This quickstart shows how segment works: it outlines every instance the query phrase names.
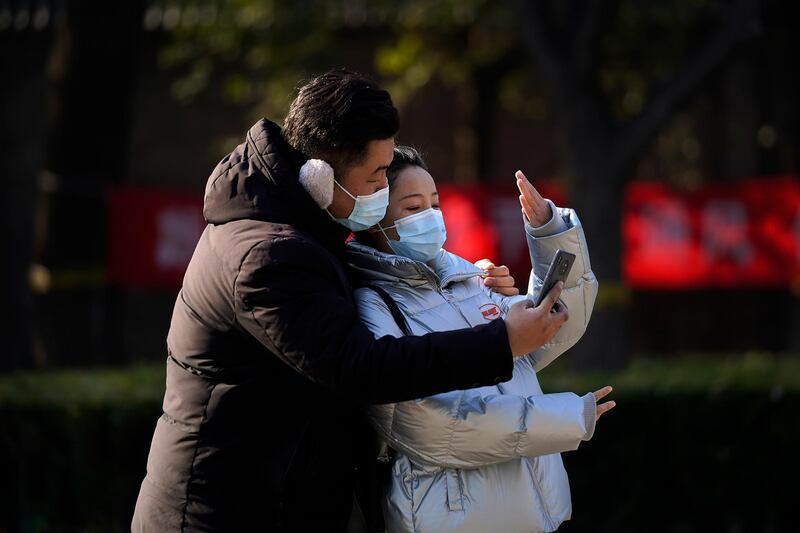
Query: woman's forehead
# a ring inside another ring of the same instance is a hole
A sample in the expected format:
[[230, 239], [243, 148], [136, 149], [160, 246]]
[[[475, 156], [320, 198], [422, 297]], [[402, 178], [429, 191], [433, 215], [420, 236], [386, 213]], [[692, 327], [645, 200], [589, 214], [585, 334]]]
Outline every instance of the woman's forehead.
[[416, 166], [409, 166], [400, 171], [390, 187], [390, 195], [394, 197], [401, 198], [410, 194], [417, 193], [428, 195], [436, 192], [436, 187], [435, 182], [430, 174], [423, 168]]

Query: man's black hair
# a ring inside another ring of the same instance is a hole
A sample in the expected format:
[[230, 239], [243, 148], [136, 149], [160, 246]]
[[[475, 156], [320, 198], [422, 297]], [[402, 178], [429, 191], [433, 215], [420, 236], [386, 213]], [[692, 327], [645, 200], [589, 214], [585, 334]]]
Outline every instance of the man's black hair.
[[297, 96], [290, 106], [288, 114], [284, 122], [283, 136], [291, 146], [309, 157], [323, 159], [329, 162], [339, 174], [350, 165], [359, 162], [366, 155], [367, 145], [371, 140], [382, 140], [394, 137], [399, 129], [399, 116], [388, 92], [361, 75], [344, 69], [336, 69], [316, 77], [300, 89]]

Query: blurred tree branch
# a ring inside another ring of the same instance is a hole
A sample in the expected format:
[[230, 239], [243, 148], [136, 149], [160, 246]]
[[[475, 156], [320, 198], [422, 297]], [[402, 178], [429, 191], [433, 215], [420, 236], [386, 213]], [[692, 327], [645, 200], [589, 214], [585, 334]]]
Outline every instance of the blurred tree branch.
[[621, 134], [615, 156], [620, 160], [619, 164], [624, 165], [626, 161], [637, 158], [674, 112], [702, 82], [712, 71], [720, 66], [738, 43], [750, 37], [755, 36], [758, 30], [758, 17], [756, 0], [736, 0], [735, 4], [715, 34], [699, 52], [686, 60], [672, 80], [655, 91], [648, 104], [637, 118]]
[[557, 120], [562, 125], [564, 158], [571, 175], [573, 189], [582, 192], [574, 195], [576, 206], [580, 209], [592, 241], [605, 243], [599, 252], [593, 254], [593, 262], [602, 277], [619, 277], [619, 207], [624, 183], [631, 175], [637, 161], [669, 119], [712, 72], [723, 63], [737, 43], [755, 35], [758, 0], [736, 0], [712, 36], [703, 43], [699, 51], [692, 50], [666, 82], [652, 81], [641, 109], [630, 118], [615, 117], [611, 99], [603, 93], [599, 80], [601, 40], [620, 5], [619, 1], [605, 0], [574, 1], [570, 3], [571, 19], [578, 19], [576, 32], [560, 24], [549, 3], [529, 0], [511, 0], [517, 15], [520, 40], [537, 67], [542, 79], [549, 88]]
[[448, 87], [457, 95], [457, 122], [453, 124], [457, 164], [485, 179], [494, 168], [495, 122], [500, 103], [514, 113], [528, 113], [543, 84], [548, 90], [550, 112], [559, 126], [561, 155], [573, 190], [573, 202], [581, 211], [593, 241], [605, 243], [592, 257], [603, 278], [619, 276], [619, 205], [625, 181], [632, 175], [637, 162], [669, 120], [726, 58], [738, 42], [753, 36], [760, 0], [711, 0], [640, 2], [629, 0], [512, 0], [506, 3], [488, 0], [424, 0], [355, 2], [342, 0], [307, 0], [286, 8], [276, 1], [240, 0], [222, 4], [216, 24], [176, 29], [174, 42], [163, 53], [164, 63], [187, 71], [176, 83], [176, 94], [186, 100], [206, 88], [213, 72], [228, 73], [222, 87], [227, 97], [278, 119], [283, 114], [299, 79], [327, 68], [349, 63], [353, 47], [370, 42], [372, 61], [400, 108], [422, 89], [437, 82]]

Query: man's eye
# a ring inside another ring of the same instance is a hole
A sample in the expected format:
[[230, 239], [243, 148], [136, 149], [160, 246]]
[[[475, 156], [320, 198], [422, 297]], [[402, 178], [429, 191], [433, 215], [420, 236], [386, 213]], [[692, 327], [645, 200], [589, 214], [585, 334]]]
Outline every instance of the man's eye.
[[411, 206], [406, 208], [409, 211], [414, 211], [419, 210], [419, 206]]
[[432, 207], [433, 209], [440, 210], [440, 205], [438, 204], [433, 204]]

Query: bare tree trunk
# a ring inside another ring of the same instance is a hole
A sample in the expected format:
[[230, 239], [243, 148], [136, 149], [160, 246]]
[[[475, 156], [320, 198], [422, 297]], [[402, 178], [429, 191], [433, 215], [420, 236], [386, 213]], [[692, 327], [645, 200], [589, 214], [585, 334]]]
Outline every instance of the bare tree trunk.
[[477, 171], [477, 139], [476, 132], [473, 126], [475, 113], [477, 108], [477, 97], [475, 89], [472, 85], [464, 84], [458, 89], [457, 103], [459, 111], [457, 121], [453, 129], [454, 152], [455, 156], [454, 171], [456, 181], [462, 183], [473, 183], [479, 178]]
[[476, 70], [473, 79], [473, 84], [476, 88], [476, 98], [472, 126], [476, 143], [475, 147], [477, 171], [480, 180], [490, 180], [496, 177], [488, 175], [494, 167], [495, 139], [495, 120], [497, 115], [498, 99], [498, 88], [504, 77], [512, 70], [525, 63], [525, 52], [520, 48], [513, 48], [495, 61]]
[[584, 337], [571, 351], [569, 360], [574, 369], [622, 367], [630, 356], [629, 310], [621, 298], [621, 230], [621, 202], [624, 184], [618, 175], [630, 171], [615, 165], [599, 153], [598, 147], [585, 149], [572, 166], [572, 204], [580, 216], [590, 251], [593, 271], [600, 281], [601, 293]]
[[50, 177], [48, 190], [40, 191], [41, 204], [45, 212], [41, 214], [46, 221], [37, 259], [43, 270], [51, 273], [51, 289], [36, 298], [37, 332], [41, 337], [49, 364], [71, 364], [114, 361], [116, 351], [108, 336], [110, 320], [117, 310], [107, 302], [112, 293], [104, 285], [106, 197], [108, 187], [123, 180], [128, 152], [132, 98], [136, 80], [138, 46], [142, 34], [143, 0], [117, 4], [95, 0], [73, 0], [67, 3], [66, 19], [58, 34], [53, 83], [53, 123], [48, 142], [47, 169]]

